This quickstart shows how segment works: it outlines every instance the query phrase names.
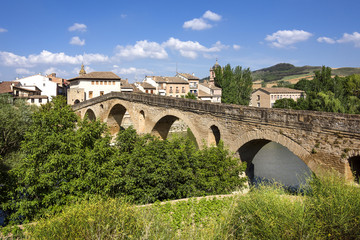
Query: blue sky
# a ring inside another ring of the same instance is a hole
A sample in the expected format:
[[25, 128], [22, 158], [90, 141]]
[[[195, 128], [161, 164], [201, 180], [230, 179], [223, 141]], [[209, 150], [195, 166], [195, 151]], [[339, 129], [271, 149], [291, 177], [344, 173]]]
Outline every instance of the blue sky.
[[305, 65], [339, 67], [360, 67], [360, 0], [354, 0], [240, 0], [236, 1], [188, 0], [179, 1], [167, 0], [140, 1], [120, 0], [85, 1], [79, 0], [0, 0], [0, 81], [5, 81], [34, 74], [56, 72], [59, 77], [68, 78], [76, 77], [83, 62], [87, 71], [112, 71], [131, 82], [143, 80], [145, 75], [175, 76], [176, 71], [192, 73], [201, 78], [209, 76], [209, 68], [218, 60], [221, 66], [230, 63], [233, 67], [238, 65], [255, 70], [285, 62], [300, 66]]

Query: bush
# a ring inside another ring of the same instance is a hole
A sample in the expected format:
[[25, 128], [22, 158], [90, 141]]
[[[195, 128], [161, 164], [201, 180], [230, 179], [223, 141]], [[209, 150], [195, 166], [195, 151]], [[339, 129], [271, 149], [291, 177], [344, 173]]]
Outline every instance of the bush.
[[32, 239], [62, 239], [66, 240], [71, 239], [140, 239], [140, 237], [144, 228], [144, 224], [137, 208], [120, 199], [109, 199], [105, 200], [101, 199], [93, 199], [90, 201], [84, 201], [81, 203], [65, 208], [62, 213], [47, 219], [41, 219], [35, 224], [27, 227], [27, 234]]
[[331, 173], [315, 177], [310, 181], [310, 191], [304, 192], [304, 196], [297, 195], [293, 196], [285, 195], [283, 189], [278, 186], [262, 186], [258, 189], [254, 189], [247, 195], [239, 199], [236, 209], [227, 225], [223, 230], [230, 239], [341, 239], [360, 239], [360, 190], [359, 186], [351, 185], [344, 179], [335, 174]]

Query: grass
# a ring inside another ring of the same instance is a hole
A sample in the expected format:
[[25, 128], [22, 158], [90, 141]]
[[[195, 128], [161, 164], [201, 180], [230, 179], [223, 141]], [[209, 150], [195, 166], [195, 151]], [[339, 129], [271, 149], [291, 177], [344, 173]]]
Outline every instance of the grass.
[[313, 177], [308, 188], [297, 194], [290, 195], [282, 188], [276, 185], [255, 188], [245, 195], [236, 195], [222, 199], [214, 198], [198, 200], [192, 198], [186, 201], [167, 203], [156, 203], [152, 205], [139, 207], [120, 199], [96, 199], [67, 207], [62, 213], [38, 220], [36, 225], [32, 225], [26, 228], [25, 238], [34, 239], [360, 239], [360, 189], [358, 185], [350, 184], [335, 174], [328, 174], [323, 176]]

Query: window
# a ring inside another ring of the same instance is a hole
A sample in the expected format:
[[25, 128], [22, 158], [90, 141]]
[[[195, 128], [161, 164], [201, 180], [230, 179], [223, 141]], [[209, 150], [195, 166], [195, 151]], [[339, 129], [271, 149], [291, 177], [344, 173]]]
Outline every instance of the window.
[[100, 81], [100, 85], [103, 85], [103, 81]]
[[45, 83], [43, 83], [44, 88], [45, 87]]
[[104, 85], [107, 85], [107, 81], [104, 81]]
[[154, 93], [152, 89], [151, 92], [152, 95]]
[[39, 103], [42, 103], [42, 99], [40, 97], [39, 99]]
[[99, 81], [96, 81], [96, 85], [99, 85]]
[[113, 81], [113, 85], [115, 85], [115, 81]]
[[169, 92], [172, 93], [173, 93], [173, 91], [172, 87], [170, 87]]
[[100, 96], [103, 96], [104, 95], [104, 91], [100, 91]]
[[257, 95], [257, 99], [259, 102], [260, 99], [260, 95]]
[[89, 91], [89, 98], [92, 98], [93, 96], [93, 91]]
[[260, 107], [260, 103], [257, 103], [257, 107]]
[[34, 103], [34, 98], [32, 98], [31, 101], [31, 103]]
[[182, 93], [185, 93], [185, 87], [182, 87]]
[[91, 85], [94, 85], [95, 84], [94, 81], [91, 81]]
[[176, 89], [176, 93], [179, 93], [179, 90], [177, 86]]
[[147, 93], [149, 93], [147, 88], [145, 91]]

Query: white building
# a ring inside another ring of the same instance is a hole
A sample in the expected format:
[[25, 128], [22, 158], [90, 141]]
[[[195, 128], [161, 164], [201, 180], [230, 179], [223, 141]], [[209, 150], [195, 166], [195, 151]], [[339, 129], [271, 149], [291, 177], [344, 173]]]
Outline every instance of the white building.
[[53, 97], [57, 96], [58, 88], [58, 84], [50, 80], [48, 77], [37, 74], [39, 75], [35, 75], [19, 79], [16, 80], [16, 82], [20, 82], [22, 87], [31, 89], [35, 86], [39, 89], [41, 90], [41, 95], [44, 95], [48, 97], [49, 101], [51, 101]]
[[79, 74], [79, 76], [71, 79], [67, 80], [70, 84], [67, 93], [67, 103], [71, 105], [90, 99], [96, 97], [112, 92], [121, 92], [121, 78], [112, 72], [92, 72], [87, 74], [84, 69], [83, 64]]

